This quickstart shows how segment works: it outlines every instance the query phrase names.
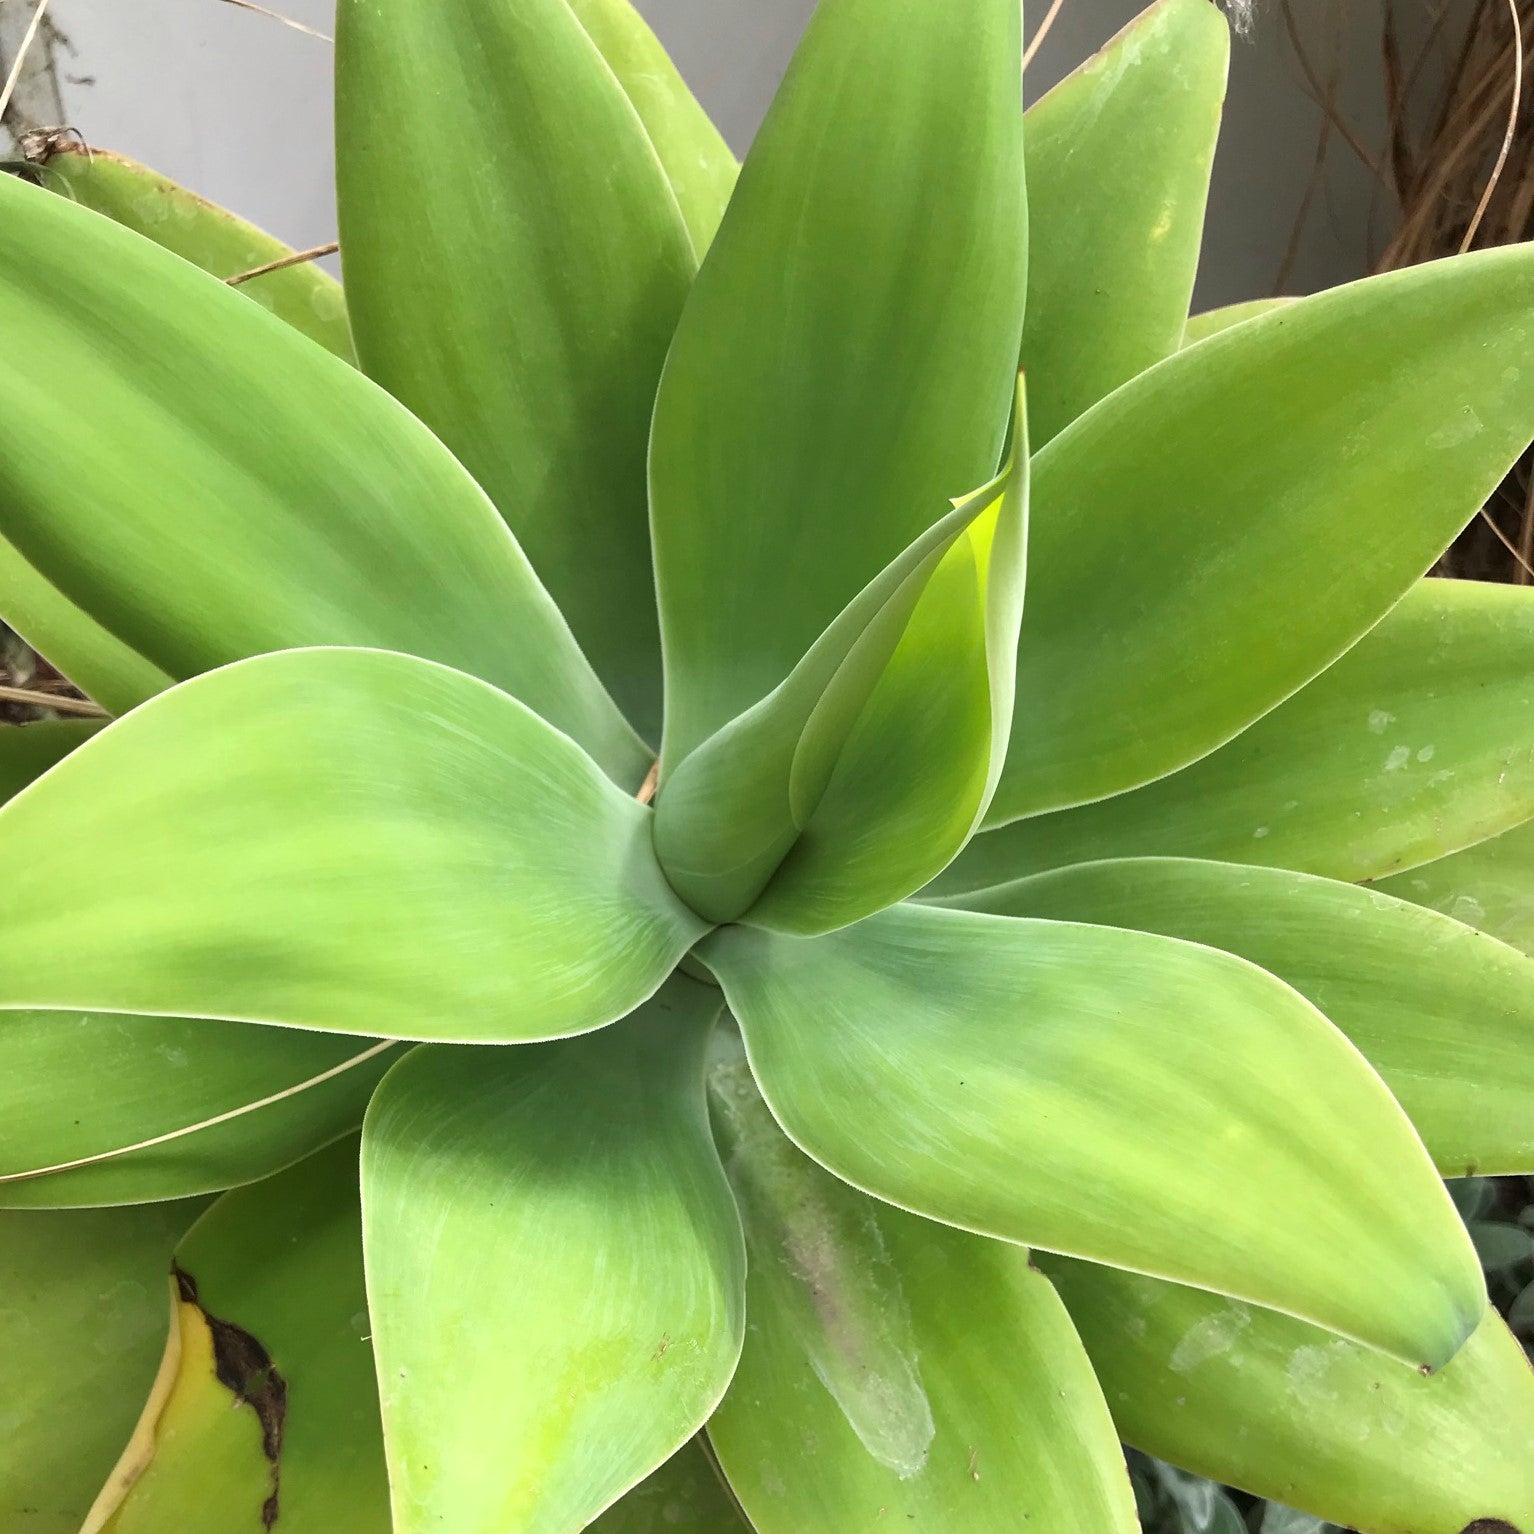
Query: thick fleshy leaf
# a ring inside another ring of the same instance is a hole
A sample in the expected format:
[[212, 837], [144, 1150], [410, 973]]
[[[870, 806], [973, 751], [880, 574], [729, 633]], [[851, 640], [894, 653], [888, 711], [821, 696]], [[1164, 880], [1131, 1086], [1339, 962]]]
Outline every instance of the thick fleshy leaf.
[[[640, 729], [655, 735], [660, 721], [660, 662], [645, 489], [648, 429], [661, 367], [696, 266], [677, 200], [634, 105], [565, 0], [343, 0], [338, 9], [337, 169], [344, 268], [358, 354], [365, 369], [432, 427], [478, 479], [509, 523], [597, 669]], [[421, 146], [445, 141], [478, 145], [472, 173], [444, 175], [438, 157]]]
[[93, 1534], [214, 1534], [277, 1529], [286, 1534], [390, 1534], [387, 1482], [363, 1277], [355, 1139], [349, 1138], [275, 1177], [222, 1197], [191, 1229], [175, 1251], [170, 1336], [162, 1367], [135, 1432], [100, 1496], [86, 1528]]
[[1299, 301], [1290, 297], [1271, 297], [1244, 301], [1190, 316], [1186, 323], [1183, 339], [1183, 346], [1195, 344], [1247, 320], [1256, 318]]
[[1528, 820], [1500, 834], [1445, 857], [1379, 881], [1373, 887], [1397, 897], [1436, 910], [1478, 929], [1525, 954], [1534, 956], [1534, 820]]
[[512, 1050], [420, 1048], [386, 1077], [366, 1120], [363, 1156], [368, 1283], [379, 1358], [397, 1534], [444, 1529], [516, 1529], [521, 1534], [561, 1534], [581, 1528], [671, 1456], [704, 1422], [727, 1386], [739, 1354], [743, 1323], [744, 1251], [734, 1205], [708, 1131], [702, 1070], [708, 1035], [719, 1008], [718, 993], [679, 977], [641, 1012], [593, 1036]]
[[738, 161], [681, 76], [670, 57], [630, 0], [567, 0], [624, 89], [645, 127], [677, 200], [696, 254], [701, 258], [711, 244], [739, 174]]
[[786, 1139], [759, 1095], [743, 1058], [721, 1060], [709, 1077], [715, 1127], [745, 1228], [748, 1248], [747, 1335], [739, 1369], [708, 1430], [732, 1486], [761, 1534], [838, 1534], [887, 1526], [1007, 1534], [1023, 1526], [1138, 1534], [1133, 1498], [1113, 1424], [1064, 1308], [1022, 1248], [938, 1225], [869, 1198], [824, 1171]]
[[[648, 765], [645, 752], [597, 681], [509, 532], [473, 481], [432, 436], [383, 391], [227, 286], [125, 229], [62, 198], [0, 177], [0, 403], [9, 445], [0, 462], [0, 532], [62, 595], [163, 671], [180, 678], [264, 651], [303, 645], [360, 644], [415, 653], [486, 677], [580, 741], [610, 772], [637, 786]], [[64, 446], [57, 437], [60, 419], [89, 421], [90, 432]]]
[[173, 683], [170, 677], [109, 632], [64, 595], [32, 567], [13, 546], [0, 537], [0, 617], [61, 672], [109, 712], [121, 714]]
[[77, 1534], [98, 1489], [111, 1470], [154, 1379], [165, 1336], [165, 1278], [173, 1248], [204, 1203], [194, 1200], [128, 1209], [0, 1212], [0, 1475], [0, 1528], [20, 1534]]
[[1026, 425], [1020, 395], [1016, 439], [1024, 445], [1002, 475], [931, 527], [859, 593], [772, 693], [694, 751], [667, 780], [657, 805], [656, 850], [672, 883], [693, 908], [718, 921], [743, 914], [788, 858], [764, 905], [794, 920], [833, 925], [891, 903], [925, 881], [973, 831], [1005, 750], [1023, 583], [1027, 505]]
[[1475, 1326], [1485, 1302], [1481, 1273], [1453, 1208], [1406, 1119], [1348, 1041], [1294, 991], [1238, 958], [1152, 934], [902, 905], [833, 936], [805, 939], [727, 927], [708, 939], [701, 951], [721, 980], [766, 1099], [793, 1140], [844, 1180], [901, 1206], [979, 1232], [1163, 1276], [1296, 1314], [1419, 1365], [1442, 1366]]
[[1209, 0], [1158, 0], [1102, 50], [1033, 105], [1026, 118], [1026, 161], [1031, 224], [1022, 362], [1030, 381], [1035, 451], [1102, 397], [1180, 348], [1194, 281], [1229, 57], [1229, 25]]
[[944, 893], [982, 888], [1057, 866], [1124, 856], [1187, 856], [1289, 868], [1350, 881], [1371, 879], [1444, 856], [1534, 816], [1534, 592], [1479, 582], [1424, 581], [1347, 655], [1228, 745], [1184, 770], [1136, 791], [1059, 813], [1024, 820], [978, 836], [933, 888]]
[[663, 780], [689, 752], [777, 687], [847, 604], [960, 496], [991, 479], [1001, 459], [1022, 323], [1025, 247], [1021, 117], [1019, 111], [1020, 11], [1012, 0], [822, 0], [751, 151], [715, 242], [688, 300], [661, 382], [651, 447], [652, 513], [667, 679]]
[[1122, 1435], [1137, 1446], [1215, 1478], [1371, 1534], [1511, 1534], [1534, 1526], [1534, 1377], [1519, 1345], [1490, 1310], [1458, 1356], [1439, 1373], [1425, 1377], [1296, 1320], [1149, 1278], [1050, 1257], [1040, 1261], [1062, 1294], [1086, 1345]]
[[1281, 870], [1181, 859], [1130, 859], [1079, 865], [961, 898], [964, 907], [1004, 915], [1133, 928], [1197, 942], [1237, 954], [1279, 977], [1305, 996], [1362, 1050], [1407, 1113], [1442, 1173], [1452, 1176], [1534, 1172], [1534, 961], [1459, 922], [1361, 887]]
[[702, 1440], [695, 1439], [589, 1525], [594, 1534], [751, 1534], [751, 1527], [743, 1518]]
[[88, 719], [44, 720], [24, 726], [0, 725], [0, 803], [6, 802], [100, 731], [105, 721]]
[[1534, 434], [1534, 305], [1534, 249], [1520, 245], [1432, 263], [1346, 285], [1230, 329], [1135, 378], [1050, 443], [1034, 461], [1033, 566], [1019, 661], [1018, 727], [990, 817], [993, 824], [1122, 792], [1181, 768], [1219, 746], [1303, 685], [1358, 640], [1419, 577], [1481, 505]]
[[0, 1009], [76, 1009], [226, 1018], [389, 1037], [496, 1041], [559, 1036], [597, 1027], [627, 1012], [655, 990], [705, 927], [666, 886], [650, 846], [650, 812], [611, 784], [576, 746], [515, 701], [476, 679], [409, 656], [339, 648], [267, 655], [186, 683], [117, 722], [0, 813], [0, 927], [19, 953], [68, 947], [68, 964], [0, 966]]
[[49, 1208], [149, 1202], [228, 1188], [269, 1175], [361, 1125], [367, 1100], [397, 1051], [364, 1039], [209, 1020], [62, 1012], [0, 1012], [0, 1206]]
[[[130, 158], [66, 140], [54, 144], [42, 164], [43, 184], [108, 217], [223, 280], [295, 255], [292, 247]], [[346, 361], [353, 357], [345, 300], [339, 283], [314, 262], [308, 260], [239, 283], [239, 291]]]

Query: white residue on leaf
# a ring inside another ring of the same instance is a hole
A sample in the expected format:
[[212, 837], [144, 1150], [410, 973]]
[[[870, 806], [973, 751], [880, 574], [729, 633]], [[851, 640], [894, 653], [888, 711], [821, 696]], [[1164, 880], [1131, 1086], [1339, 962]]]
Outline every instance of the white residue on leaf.
[[1386, 773], [1397, 771], [1408, 763], [1412, 755], [1411, 747], [1399, 746], [1391, 750], [1384, 762], [1383, 769]]
[[1395, 715], [1384, 709], [1373, 709], [1368, 716], [1368, 727], [1371, 732], [1377, 735], [1382, 734], [1396, 719]]
[[1222, 1310], [1199, 1320], [1184, 1334], [1170, 1356], [1169, 1367], [1176, 1373], [1188, 1373], [1228, 1351], [1244, 1329], [1250, 1325], [1251, 1315], [1246, 1306], [1232, 1303]]

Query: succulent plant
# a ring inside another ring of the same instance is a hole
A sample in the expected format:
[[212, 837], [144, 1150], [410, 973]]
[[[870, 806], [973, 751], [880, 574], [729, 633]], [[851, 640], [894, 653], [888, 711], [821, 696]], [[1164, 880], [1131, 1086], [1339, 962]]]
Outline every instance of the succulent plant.
[[303, 263], [224, 283], [281, 257], [270, 240], [133, 164], [50, 137], [22, 178], [0, 179], [0, 615], [113, 716], [0, 734], [0, 1233], [0, 1528], [19, 1531], [558, 1534], [568, 1531], [1130, 1531], [1137, 1512], [1119, 1441], [1315, 1515], [1382, 1534], [1534, 1529], [1534, 1384], [1440, 1176], [1534, 1171], [1534, 882], [1534, 594], [1420, 579], [1534, 434], [1534, 252], [1488, 252], [1189, 323], [1188, 311], [1227, 59], [1226, 24], [1209, 0], [1163, 0], [1023, 117], [1017, 0], [822, 0], [738, 180], [736, 164], [627, 0], [340, 0], [337, 41], [342, 293]]

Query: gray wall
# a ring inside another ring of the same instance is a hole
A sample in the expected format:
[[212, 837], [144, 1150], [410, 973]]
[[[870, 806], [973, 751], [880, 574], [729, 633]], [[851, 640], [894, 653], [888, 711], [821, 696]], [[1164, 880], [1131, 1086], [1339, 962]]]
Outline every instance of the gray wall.
[[[66, 118], [91, 142], [128, 153], [241, 212], [299, 247], [332, 239], [329, 45], [218, 0], [54, 0], [52, 12], [68, 41], [57, 49]], [[1319, 113], [1307, 95], [1275, 0], [1257, 0], [1251, 33], [1236, 40], [1226, 129], [1217, 169], [1200, 300], [1205, 306], [1271, 292], [1314, 159]], [[748, 143], [812, 5], [812, 0], [638, 0], [730, 140], [740, 149]], [[1322, 195], [1314, 210], [1287, 289], [1300, 293], [1359, 274], [1367, 264], [1371, 225], [1388, 232], [1390, 202], [1376, 198], [1370, 174], [1345, 150], [1334, 146]], [[1373, 140], [1384, 121], [1377, 54], [1379, 0], [1292, 0], [1310, 49], [1325, 62], [1337, 43], [1343, 104]], [[1141, 0], [1068, 0], [1028, 75], [1032, 97], [1097, 47], [1140, 8]], [[322, 30], [328, 29], [334, 0], [269, 0], [274, 8]], [[29, 0], [0, 0], [4, 12], [21, 11]], [[1408, 0], [1408, 12], [1426, 11], [1431, 0]], [[1034, 22], [1046, 6], [1033, 0]]]

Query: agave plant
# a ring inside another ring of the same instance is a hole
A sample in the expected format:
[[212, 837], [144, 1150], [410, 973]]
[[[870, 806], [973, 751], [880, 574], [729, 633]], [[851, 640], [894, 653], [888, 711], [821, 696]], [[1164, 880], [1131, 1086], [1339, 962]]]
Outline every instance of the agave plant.
[[1511, 248], [1393, 274], [1263, 311], [1187, 318], [1227, 57], [1226, 26], [1209, 0], [1163, 0], [1023, 117], [1017, 0], [823, 0], [744, 167], [738, 167], [626, 0], [340, 0], [337, 133], [344, 293], [311, 266], [219, 282], [281, 254], [271, 241], [133, 164], [49, 137], [0, 193], [0, 613], [117, 720], [32, 726], [0, 735], [0, 1038], [1, 1526], [18, 1531], [562, 1534], [566, 1531], [1130, 1531], [1137, 1516], [1120, 1443], [1374, 1534], [1534, 1530], [1534, 1383], [1439, 1176], [1534, 1170], [1534, 593], [1420, 579], [1534, 434], [1534, 252]]

